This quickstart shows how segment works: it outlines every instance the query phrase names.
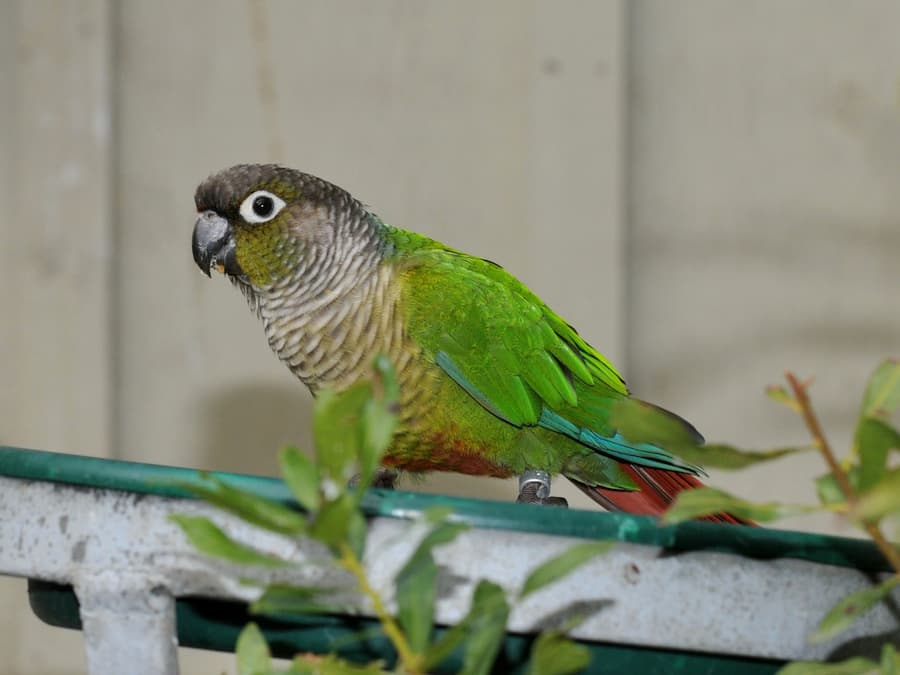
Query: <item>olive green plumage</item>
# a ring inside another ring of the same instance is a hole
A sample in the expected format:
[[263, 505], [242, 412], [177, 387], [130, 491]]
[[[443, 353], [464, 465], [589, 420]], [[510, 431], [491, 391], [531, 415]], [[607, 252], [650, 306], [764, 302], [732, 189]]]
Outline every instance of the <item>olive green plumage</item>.
[[196, 204], [200, 214], [194, 234], [194, 258], [202, 270], [221, 269], [242, 291], [263, 322], [270, 345], [291, 370], [315, 392], [323, 386], [344, 387], [367, 374], [376, 353], [386, 353], [397, 368], [401, 387], [400, 426], [384, 463], [413, 471], [445, 470], [508, 477], [534, 468], [563, 474], [585, 485], [634, 490], [637, 486], [623, 464], [695, 474], [697, 469], [681, 462], [664, 448], [696, 444], [703, 441], [690, 425], [670, 413], [630, 397], [615, 368], [525, 286], [497, 264], [459, 252], [421, 235], [388, 226], [343, 190], [316, 177], [273, 165], [240, 165], [212, 176], [197, 189]]

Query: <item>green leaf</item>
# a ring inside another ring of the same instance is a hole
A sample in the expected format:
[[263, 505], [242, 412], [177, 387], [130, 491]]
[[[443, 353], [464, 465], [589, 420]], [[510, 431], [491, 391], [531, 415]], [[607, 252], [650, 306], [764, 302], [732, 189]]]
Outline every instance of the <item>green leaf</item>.
[[370, 485], [380, 460], [390, 443], [397, 425], [396, 411], [399, 389], [395, 373], [388, 358], [380, 354], [373, 362], [374, 371], [372, 385], [373, 396], [363, 405], [361, 444], [358, 455], [360, 470], [360, 479], [359, 484], [363, 490]]
[[[829, 472], [820, 476], [815, 479], [816, 490], [821, 503], [828, 506], [846, 503], [846, 499], [833, 474]], [[858, 466], [852, 465], [847, 472], [848, 479], [853, 487], [856, 488], [859, 482], [859, 470]]]
[[812, 446], [800, 447], [790, 447], [762, 450], [746, 450], [723, 444], [710, 444], [699, 446], [678, 448], [675, 452], [683, 460], [687, 462], [701, 465], [706, 468], [711, 468], [731, 470], [740, 469], [756, 464], [769, 461], [793, 454], [812, 450]]
[[844, 661], [833, 663], [811, 662], [796, 662], [788, 664], [779, 670], [776, 675], [873, 675], [878, 673], [878, 664], [861, 657], [855, 657]]
[[525, 580], [520, 596], [522, 598], [562, 578], [586, 562], [609, 550], [612, 546], [612, 542], [587, 542], [581, 544], [577, 544], [561, 554], [552, 558], [535, 568]]
[[341, 543], [348, 542], [349, 535], [353, 526], [354, 514], [358, 510], [356, 497], [349, 493], [343, 493], [336, 500], [327, 502], [320, 508], [310, 531], [312, 537], [326, 544], [333, 551], [337, 551]]
[[469, 612], [470, 617], [467, 638], [464, 648], [463, 667], [459, 675], [489, 675], [505, 635], [505, 629], [509, 611], [509, 606], [503, 589], [495, 583], [482, 579], [475, 589]]
[[237, 660], [238, 675], [268, 675], [272, 667], [270, 650], [263, 635], [255, 623], [248, 623], [241, 632], [236, 643], [235, 651]]
[[441, 664], [465, 639], [473, 618], [471, 611], [459, 623], [447, 629], [428, 649], [425, 653], [425, 658], [421, 669], [429, 674], [437, 666]]
[[454, 513], [454, 508], [449, 506], [430, 506], [423, 511], [422, 515], [425, 522], [431, 524], [437, 524], [446, 520], [450, 515]]
[[356, 506], [359, 501], [354, 501], [355, 508], [351, 513], [346, 536], [346, 541], [352, 552], [358, 559], [362, 559], [364, 554], [367, 534], [367, 522], [362, 512]]
[[315, 512], [319, 506], [319, 474], [318, 469], [313, 460], [301, 452], [295, 447], [286, 447], [281, 452], [279, 456], [281, 472], [287, 485], [299, 503], [310, 512]]
[[382, 394], [381, 398], [390, 406], [394, 406], [399, 399], [399, 382], [396, 376], [396, 372], [388, 357], [384, 354], [378, 354], [373, 361], [373, 368], [376, 374], [375, 380], [376, 384], [380, 387]]
[[397, 618], [406, 636], [413, 651], [418, 654], [424, 652], [429, 643], [433, 625], [433, 619], [438, 569], [431, 555], [413, 556], [396, 578]]
[[900, 670], [900, 657], [892, 644], [886, 643], [882, 646], [881, 665], [881, 675], [897, 675]]
[[234, 541], [208, 518], [203, 516], [193, 516], [182, 514], [172, 514], [168, 517], [179, 526], [185, 534], [192, 545], [204, 554], [244, 565], [257, 565], [271, 567], [278, 567], [292, 565], [288, 561], [263, 553], [257, 550]]
[[411, 555], [405, 566], [398, 574], [398, 579], [403, 575], [407, 568], [414, 566], [419, 559], [430, 557], [434, 548], [440, 545], [446, 544], [451, 542], [462, 532], [470, 529], [470, 525], [463, 523], [457, 523], [443, 522], [436, 525], [420, 542], [416, 549]]
[[251, 613], [266, 615], [288, 615], [335, 612], [344, 609], [328, 602], [328, 598], [339, 589], [324, 587], [301, 587], [284, 584], [274, 584], [267, 587], [261, 596], [249, 606]]
[[861, 417], [877, 417], [885, 419], [891, 416], [900, 406], [900, 359], [887, 359], [878, 366], [868, 382], [862, 405]]
[[854, 512], [855, 516], [861, 520], [875, 522], [887, 516], [894, 515], [900, 512], [900, 468], [885, 473], [878, 482], [861, 497]]
[[342, 659], [333, 654], [321, 655], [304, 654], [295, 657], [288, 675], [381, 675], [386, 673], [381, 662], [375, 662], [365, 665], [353, 664]]
[[438, 525], [425, 536], [396, 577], [396, 600], [398, 608], [398, 619], [414, 651], [419, 654], [426, 650], [432, 631], [436, 592], [437, 570], [432, 553], [434, 547], [451, 542], [461, 532], [469, 528], [466, 524], [445, 522]]
[[339, 394], [327, 388], [319, 394], [315, 405], [313, 427], [317, 459], [322, 481], [320, 486], [327, 497], [333, 499], [346, 489], [346, 485], [353, 474], [355, 465], [359, 457], [362, 440], [362, 422], [363, 408], [372, 395], [372, 383], [367, 381], [360, 381]]
[[737, 517], [761, 522], [765, 522], [789, 516], [817, 511], [817, 507], [798, 505], [786, 505], [774, 502], [762, 503], [749, 502], [714, 488], [702, 487], [681, 492], [663, 516], [662, 523], [671, 524], [715, 514], [725, 512]]
[[819, 624], [816, 631], [810, 638], [811, 643], [817, 643], [825, 641], [835, 636], [848, 628], [862, 615], [887, 596], [890, 592], [900, 581], [900, 575], [896, 575], [875, 586], [869, 587], [845, 597], [830, 610]]
[[435, 527], [423, 538], [412, 557], [429, 553], [437, 546], [449, 543], [456, 539], [459, 534], [471, 528], [467, 523], [459, 523], [445, 522], [439, 524]]
[[233, 514], [245, 521], [271, 531], [293, 536], [304, 533], [307, 528], [306, 518], [295, 510], [249, 492], [235, 488], [215, 477], [210, 477], [207, 485], [184, 484], [184, 487], [196, 495], [216, 506]]
[[581, 672], [590, 664], [591, 658], [590, 651], [583, 645], [578, 644], [567, 638], [558, 631], [547, 631], [538, 637], [531, 649], [529, 665], [527, 671], [528, 675], [566, 675]]
[[360, 490], [353, 490], [361, 493], [370, 483], [381, 456], [392, 438], [396, 424], [395, 406], [398, 388], [394, 373], [387, 358], [379, 357], [375, 361], [372, 381], [362, 379], [343, 391], [323, 390], [316, 399], [313, 424], [317, 462], [321, 478], [319, 484], [320, 492], [328, 499], [334, 500], [347, 489], [346, 485], [353, 475], [355, 465], [360, 464]]
[[618, 431], [624, 438], [633, 443], [650, 442], [677, 453], [697, 446], [696, 432], [680, 418], [660, 408], [639, 399], [628, 397], [622, 397], [613, 404], [607, 424]]
[[860, 420], [857, 426], [855, 440], [860, 461], [859, 484], [860, 493], [865, 493], [875, 485], [884, 475], [889, 450], [894, 449], [900, 450], [900, 432], [878, 418], [868, 417]]
[[372, 400], [379, 402], [379, 417], [368, 420], [372, 423], [369, 432], [368, 440], [374, 447], [379, 449], [379, 453], [385, 449], [391, 440], [395, 426], [397, 407], [399, 399], [399, 384], [394, 370], [388, 358], [382, 354], [375, 358], [374, 366], [375, 376], [372, 383], [376, 393]]
[[787, 407], [796, 412], [800, 412], [800, 407], [794, 396], [789, 393], [786, 388], [780, 385], [771, 385], [766, 387], [765, 392], [768, 397], [774, 401]]
[[473, 617], [470, 610], [468, 615], [461, 621], [455, 625], [444, 631], [440, 638], [433, 643], [428, 649], [425, 656], [423, 668], [424, 672], [430, 672], [451, 655], [467, 636]]
[[364, 488], [370, 485], [380, 460], [391, 440], [397, 425], [397, 416], [391, 412], [390, 405], [383, 400], [371, 399], [364, 405], [363, 416], [363, 437], [359, 454], [360, 476], [360, 486]]

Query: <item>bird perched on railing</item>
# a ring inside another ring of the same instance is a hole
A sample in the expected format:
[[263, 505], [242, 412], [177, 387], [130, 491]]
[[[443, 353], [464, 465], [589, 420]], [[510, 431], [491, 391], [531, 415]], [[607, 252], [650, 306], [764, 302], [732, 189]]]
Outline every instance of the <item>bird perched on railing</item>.
[[[466, 254], [421, 235], [386, 224], [343, 189], [314, 176], [275, 165], [238, 165], [211, 176], [199, 186], [194, 197], [199, 214], [193, 232], [193, 259], [205, 274], [218, 269], [239, 287], [263, 323], [268, 342], [277, 355], [314, 394], [323, 387], [343, 388], [370, 374], [375, 355], [386, 354], [396, 370], [400, 388], [397, 431], [383, 459], [384, 466], [412, 472], [447, 471], [494, 477], [520, 476], [520, 501], [557, 504], [565, 501], [550, 496], [550, 475], [562, 474], [604, 507], [638, 513], [660, 514], [679, 491], [699, 485], [700, 468], [677, 459], [677, 448], [703, 444], [698, 431], [680, 417], [629, 395], [624, 382], [612, 364], [518, 280], [495, 263]], [[714, 518], [734, 522], [729, 515]]]

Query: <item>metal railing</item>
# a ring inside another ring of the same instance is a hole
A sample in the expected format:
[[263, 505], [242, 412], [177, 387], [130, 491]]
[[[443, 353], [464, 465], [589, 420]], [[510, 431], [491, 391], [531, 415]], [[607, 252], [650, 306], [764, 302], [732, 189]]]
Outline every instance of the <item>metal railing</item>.
[[[841, 597], [870, 583], [869, 578], [888, 568], [868, 542], [817, 535], [701, 523], [661, 528], [648, 518], [414, 494], [370, 491], [363, 505], [371, 518], [365, 560], [372, 583], [390, 598], [393, 578], [426, 530], [419, 515], [435, 503], [453, 508], [452, 518], [474, 525], [438, 552], [442, 578], [436, 612], [437, 622], [449, 626], [464, 616], [474, 583], [485, 577], [512, 591], [518, 588], [533, 567], [584, 538], [619, 540], [612, 550], [513, 608], [509, 624], [510, 634], [533, 634], [572, 612], [589, 610], [590, 616], [573, 631], [573, 636], [620, 655], [632, 649], [634, 658], [670, 657], [673, 653], [722, 665], [722, 672], [734, 672], [734, 662], [760, 659], [756, 672], [771, 672], [783, 660], [824, 658], [872, 636], [898, 630], [897, 620], [883, 605], [873, 610], [850, 630], [829, 643], [811, 646], [806, 639], [826, 611]], [[265, 533], [184, 495], [181, 484], [202, 479], [192, 470], [0, 448], [0, 573], [72, 587], [80, 614], [41, 603], [41, 589], [60, 587], [34, 584], [39, 617], [61, 625], [81, 625], [91, 675], [177, 673], [178, 641], [229, 650], [234, 642], [235, 616], [206, 617], [201, 637], [192, 634], [191, 621], [176, 619], [176, 599], [209, 598], [247, 602], [258, 596], [259, 588], [242, 583], [249, 570], [205, 558], [192, 548], [169, 516], [174, 513], [203, 513], [212, 516], [233, 538], [302, 564], [288, 573], [269, 571], [267, 579], [341, 588], [360, 615], [370, 615], [346, 574], [329, 564], [318, 544]], [[283, 501], [289, 493], [278, 480], [218, 473], [224, 479]], [[333, 647], [320, 634], [313, 645], [281, 640], [285, 651]], [[335, 616], [322, 622], [334, 628]]]

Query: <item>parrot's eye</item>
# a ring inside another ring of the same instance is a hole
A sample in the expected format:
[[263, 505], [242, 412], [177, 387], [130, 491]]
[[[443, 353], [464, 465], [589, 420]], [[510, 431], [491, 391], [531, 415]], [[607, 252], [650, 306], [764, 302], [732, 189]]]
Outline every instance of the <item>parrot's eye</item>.
[[268, 191], [261, 190], [254, 192], [244, 199], [240, 206], [239, 213], [247, 223], [263, 223], [272, 219], [283, 209], [286, 204], [282, 199]]

